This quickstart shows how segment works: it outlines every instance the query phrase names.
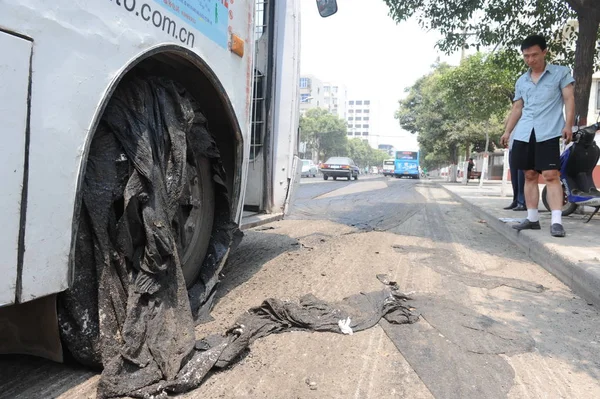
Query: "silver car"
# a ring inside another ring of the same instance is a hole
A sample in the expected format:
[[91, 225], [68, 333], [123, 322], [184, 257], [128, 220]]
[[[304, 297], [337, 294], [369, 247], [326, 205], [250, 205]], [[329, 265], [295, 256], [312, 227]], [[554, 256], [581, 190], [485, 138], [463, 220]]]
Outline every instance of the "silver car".
[[301, 177], [316, 177], [316, 176], [318, 172], [317, 166], [314, 164], [312, 160], [302, 160], [302, 164]]

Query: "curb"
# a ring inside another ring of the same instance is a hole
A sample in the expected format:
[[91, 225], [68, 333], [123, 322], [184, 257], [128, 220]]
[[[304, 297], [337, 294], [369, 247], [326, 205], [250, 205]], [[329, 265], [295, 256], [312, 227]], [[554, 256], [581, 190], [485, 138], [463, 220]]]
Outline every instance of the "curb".
[[467, 207], [478, 217], [485, 220], [490, 227], [520, 248], [536, 263], [548, 271], [566, 285], [575, 293], [596, 307], [600, 307], [600, 272], [584, 262], [573, 262], [563, 257], [558, 251], [548, 248], [528, 235], [517, 231], [507, 224], [499, 220], [498, 217], [463, 198], [445, 187], [441, 183], [436, 183], [458, 201]]
[[274, 222], [279, 221], [283, 219], [283, 213], [276, 213], [274, 214], [259, 214], [242, 218], [240, 225], [240, 230], [244, 231], [245, 230], [260, 226], [265, 224]]

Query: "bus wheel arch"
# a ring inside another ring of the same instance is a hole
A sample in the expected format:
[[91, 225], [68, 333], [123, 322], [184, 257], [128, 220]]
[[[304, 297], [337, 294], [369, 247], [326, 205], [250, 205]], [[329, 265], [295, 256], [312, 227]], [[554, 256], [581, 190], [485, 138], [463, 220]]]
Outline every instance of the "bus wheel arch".
[[[223, 86], [215, 74], [205, 61], [196, 54], [185, 48], [174, 45], [165, 45], [151, 50], [133, 59], [111, 83], [97, 111], [84, 146], [83, 154], [80, 163], [80, 170], [77, 182], [77, 197], [75, 201], [71, 247], [71, 259], [73, 255], [73, 245], [76, 234], [77, 221], [76, 217], [79, 213], [79, 207], [81, 203], [81, 185], [83, 181], [90, 146], [99, 123], [106, 107], [119, 85], [126, 76], [139, 70], [150, 70], [154, 75], [170, 78], [180, 83], [198, 102], [208, 121], [208, 126], [215, 140], [219, 150], [222, 164], [227, 176], [225, 183], [227, 187], [231, 204], [236, 204], [241, 195], [241, 183], [243, 159], [243, 139], [240, 126], [236, 118], [232, 103]], [[234, 218], [236, 210], [232, 207], [231, 212]], [[72, 258], [69, 264], [73, 264]]]

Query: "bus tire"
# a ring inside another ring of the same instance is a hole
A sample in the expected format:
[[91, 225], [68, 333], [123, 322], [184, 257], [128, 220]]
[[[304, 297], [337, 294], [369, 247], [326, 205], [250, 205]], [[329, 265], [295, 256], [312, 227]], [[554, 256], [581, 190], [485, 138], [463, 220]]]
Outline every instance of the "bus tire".
[[[105, 181], [112, 171], [120, 171], [127, 181], [137, 172], [132, 159], [126, 156], [123, 148], [104, 120], [114, 101], [122, 108], [127, 106], [123, 101], [113, 97], [109, 103], [91, 142], [82, 193], [82, 203], [78, 217], [79, 225], [74, 252], [74, 285], [58, 296], [59, 329], [66, 357], [93, 368], [99, 369], [103, 367], [107, 354], [104, 347], [106, 341], [116, 342], [121, 338], [109, 336], [101, 330], [99, 289], [101, 282], [96, 267], [98, 246], [119, 240], [115, 235], [119, 221], [131, 208], [125, 209], [123, 203], [126, 191], [113, 192], [112, 198], [105, 202], [110, 208], [107, 234], [100, 238], [91, 216], [94, 210], [90, 212], [85, 200], [94, 192], [90, 187], [108, 186]], [[169, 191], [180, 193], [179, 197], [168, 200], [175, 211], [174, 215], [169, 214], [171, 225], [156, 227], [169, 229], [168, 236], [173, 238], [186, 286], [189, 290], [198, 278], [210, 243], [215, 217], [215, 185], [211, 160], [195, 152], [188, 138], [184, 136], [187, 143], [185, 154], [178, 154], [180, 160], [187, 163], [181, 170], [185, 170], [186, 177], [179, 180], [179, 190]], [[164, 135], [148, 145], [159, 155], [158, 146], [170, 146], [169, 130], [163, 125], [155, 134]], [[197, 116], [192, 125], [184, 134], [194, 134], [198, 129], [206, 129], [206, 119], [195, 110]], [[157, 101], [147, 108], [147, 115], [158, 115], [164, 120], [168, 119]], [[169, 161], [154, 167], [163, 169], [164, 176], [171, 178], [167, 169], [176, 161]], [[123, 260], [129, 273], [135, 273], [130, 260]], [[180, 97], [194, 102], [188, 91], [182, 91]], [[113, 158], [116, 145], [122, 155], [119, 159]], [[153, 78], [139, 79], [152, 87]], [[147, 248], [145, 243], [133, 243], [137, 248]], [[140, 217], [140, 222], [146, 231], [151, 227], [145, 226], [144, 219]], [[142, 214], [141, 205], [136, 205], [134, 211]], [[126, 82], [124, 90], [134, 90]], [[110, 257], [126, 257], [122, 254], [116, 253]], [[160, 206], [161, 202], [157, 201], [152, 206]], [[168, 211], [156, 208], [157, 213]], [[166, 85], [173, 82], [163, 79]], [[104, 267], [104, 273], [112, 268]], [[166, 185], [177, 184], [165, 181]], [[135, 289], [130, 285], [127, 290]], [[125, 271], [117, 270], [119, 274]]]
[[[562, 216], [567, 216], [573, 213], [577, 209], [578, 205], [574, 203], [568, 202], [567, 196], [564, 185], [560, 184], [563, 189], [563, 197]], [[551, 210], [547, 197], [547, 188], [545, 185], [543, 189], [541, 195], [543, 204], [548, 211], [552, 211]]]
[[[188, 187], [190, 194], [191, 204], [180, 206], [177, 223], [180, 231], [178, 235], [180, 247], [183, 251], [181, 258], [182, 270], [188, 289], [194, 284], [201, 270], [202, 264], [207, 251], [211, 236], [214, 221], [215, 203], [214, 183], [212, 177], [210, 161], [204, 157], [192, 155], [193, 159], [188, 160], [188, 170], [196, 174], [188, 173]], [[195, 161], [193, 165], [189, 161]], [[203, 228], [193, 228], [200, 226]]]
[[323, 176], [323, 180], [328, 180], [329, 176], [328, 176], [324, 174]]

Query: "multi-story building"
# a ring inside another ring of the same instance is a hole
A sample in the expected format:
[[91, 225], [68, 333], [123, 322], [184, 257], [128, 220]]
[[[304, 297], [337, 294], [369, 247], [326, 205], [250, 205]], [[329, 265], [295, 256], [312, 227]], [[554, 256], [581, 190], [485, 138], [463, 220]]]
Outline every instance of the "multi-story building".
[[347, 116], [347, 89], [345, 85], [336, 83], [329, 83], [325, 82], [324, 85], [325, 104], [324, 108], [325, 108], [332, 114], [342, 119], [346, 120]]
[[300, 79], [300, 110], [303, 115], [308, 109], [315, 108], [320, 108], [328, 110], [332, 114], [342, 119], [346, 120], [346, 113], [347, 89], [345, 85], [341, 84], [324, 82], [312, 75], [303, 75]]
[[319, 79], [311, 75], [302, 75], [299, 83], [300, 93], [300, 113], [303, 114], [309, 109], [318, 107], [325, 108], [325, 100], [324, 83]]
[[373, 112], [375, 108], [373, 105], [371, 100], [365, 99], [359, 100], [349, 100], [347, 104], [347, 115], [346, 119], [348, 124], [348, 138], [360, 138], [366, 141], [371, 142], [369, 135], [373, 132]]

